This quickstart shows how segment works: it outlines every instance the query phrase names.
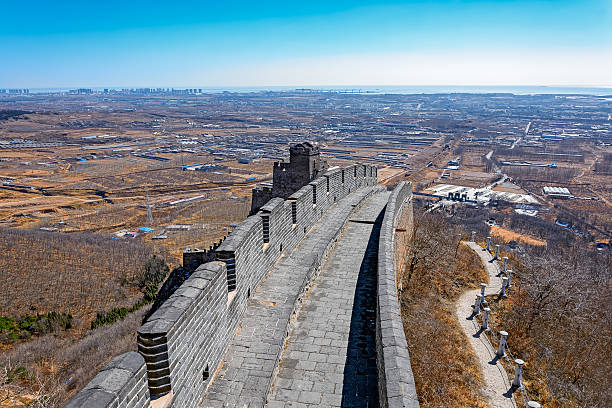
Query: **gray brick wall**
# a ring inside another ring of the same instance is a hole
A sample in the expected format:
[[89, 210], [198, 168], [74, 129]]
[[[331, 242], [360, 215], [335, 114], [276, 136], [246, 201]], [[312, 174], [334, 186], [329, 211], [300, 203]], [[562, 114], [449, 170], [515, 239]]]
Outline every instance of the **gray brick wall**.
[[209, 383], [209, 378], [205, 378], [206, 371], [210, 375], [214, 372], [224, 350], [223, 344], [228, 341], [239, 316], [227, 306], [227, 280], [225, 263], [211, 262], [200, 266], [190, 277], [148, 320], [138, 331], [139, 352], [144, 356], [147, 366], [150, 392], [153, 398], [164, 395], [172, 390], [174, 394], [174, 401], [182, 406], [194, 406]]
[[409, 238], [412, 227], [412, 187], [410, 183], [402, 182], [393, 191], [388, 201], [380, 231], [378, 269], [376, 324], [376, 340], [380, 407], [406, 407], [415, 408], [419, 407], [410, 360], [401, 317], [397, 293], [397, 283], [404, 263], [405, 247]]
[[[154, 400], [172, 393], [172, 407], [194, 407], [204, 394], [239, 324], [249, 296], [261, 282], [272, 265], [279, 260], [282, 254], [294, 249], [324, 212], [334, 203], [359, 187], [376, 185], [376, 168], [364, 165], [355, 165], [329, 171], [294, 193], [286, 200], [275, 198], [267, 202], [258, 212], [241, 222], [215, 250], [216, 261], [202, 264], [148, 320], [138, 331], [138, 347], [140, 354], [132, 353], [142, 359], [140, 370], [130, 375], [126, 372], [121, 372], [127, 391], [121, 393], [131, 397], [133, 393], [132, 383], [144, 384], [143, 405], [119, 405], [118, 391], [95, 386], [84, 390], [71, 401], [69, 407], [148, 407], [149, 397]], [[331, 243], [323, 243], [318, 254], [303, 254], [313, 259], [312, 274], [318, 269], [321, 255], [329, 250]], [[268, 242], [264, 242], [264, 222], [266, 226]], [[313, 193], [316, 192], [316, 205], [313, 205]], [[98, 376], [109, 376], [103, 370]], [[86, 405], [95, 399], [97, 405]]]
[[141, 355], [135, 352], [128, 352], [112, 359], [96, 376], [90, 383], [66, 404], [66, 408], [78, 408], [82, 407], [95, 408], [142, 408], [150, 406], [150, 397], [147, 382], [145, 361]]

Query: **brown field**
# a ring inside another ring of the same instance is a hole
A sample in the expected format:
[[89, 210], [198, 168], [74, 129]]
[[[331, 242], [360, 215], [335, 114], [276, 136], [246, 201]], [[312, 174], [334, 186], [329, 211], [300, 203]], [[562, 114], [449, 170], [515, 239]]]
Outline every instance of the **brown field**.
[[[96, 312], [134, 304], [142, 295], [133, 283], [147, 256], [160, 253], [172, 268], [181, 265], [181, 254], [185, 247], [206, 248], [226, 236], [234, 224], [247, 217], [252, 186], [270, 180], [273, 163], [285, 157], [288, 143], [306, 139], [320, 142], [324, 159], [331, 165], [345, 165], [355, 161], [379, 164], [379, 181], [391, 187], [404, 180], [413, 182], [417, 192], [439, 181], [443, 173], [451, 174], [444, 182], [475, 187], [487, 185], [500, 176], [483, 155], [495, 150], [494, 160], [545, 162], [534, 152], [580, 152], [584, 158], [557, 160], [557, 168], [530, 168], [501, 166], [514, 180], [494, 188], [501, 191], [529, 192], [546, 207], [537, 216], [553, 222], [558, 218], [570, 221], [603, 241], [612, 229], [612, 176], [604, 154], [612, 150], [585, 138], [542, 146], [534, 139], [512, 151], [502, 130], [512, 127], [523, 129], [523, 117], [506, 119], [466, 115], [443, 97], [440, 105], [431, 104], [426, 112], [413, 110], [422, 102], [402, 104], [401, 97], [381, 96], [383, 102], [369, 103], [354, 111], [343, 108], [345, 95], [305, 95], [223, 95], [155, 95], [137, 96], [97, 95], [29, 96], [15, 101], [15, 107], [37, 112], [0, 122], [0, 140], [25, 140], [60, 145], [0, 149], [0, 230], [7, 231], [0, 240], [0, 281], [9, 297], [2, 299], [0, 314], [12, 316], [50, 311], [73, 313], [75, 328], [10, 345], [11, 357], [26, 356], [18, 361], [39, 376], [61, 382], [60, 403], [86, 383], [111, 356], [134, 348], [134, 333], [145, 311], [141, 309], [122, 321], [85, 333]], [[464, 251], [441, 241], [439, 262], [417, 270], [429, 277], [407, 287], [401, 301], [410, 345], [416, 349], [412, 363], [419, 380], [418, 387], [423, 406], [444, 406], [450, 399], [460, 406], [483, 406], [478, 372], [452, 317], [452, 301], [461, 288], [473, 285], [482, 279], [482, 271], [473, 266], [481, 264]], [[544, 185], [565, 186], [576, 196], [596, 196], [601, 200], [551, 200], [541, 192]], [[544, 235], [539, 239], [495, 226], [491, 231], [498, 238], [545, 246]], [[228, 167], [212, 172], [181, 171], [183, 165], [212, 164]], [[155, 229], [132, 238], [118, 238], [119, 230], [137, 232], [142, 226]], [[426, 145], [416, 145], [401, 138], [423, 135], [433, 138]], [[385, 119], [380, 103], [396, 108], [398, 115]], [[460, 170], [445, 170], [449, 160], [460, 158]], [[431, 348], [427, 336], [442, 339], [439, 348]], [[168, 202], [202, 195], [200, 200], [174, 204]], [[471, 139], [490, 129], [485, 143]], [[377, 125], [387, 119], [411, 126]], [[254, 160], [247, 164], [237, 163], [245, 154]], [[444, 241], [450, 234], [439, 234], [431, 239]], [[38, 391], [27, 383], [22, 393]], [[142, 157], [142, 153], [164, 158], [160, 160]], [[78, 376], [78, 381], [63, 385], [68, 378]], [[154, 220], [147, 220], [147, 202]], [[83, 355], [94, 355], [93, 361], [84, 361]], [[468, 112], [476, 108], [471, 104], [463, 106]], [[189, 229], [172, 228], [179, 223]], [[167, 239], [152, 239], [163, 234]]]
[[493, 236], [501, 238], [504, 242], [517, 241], [523, 242], [523, 243], [536, 246], [545, 246], [546, 242], [542, 240], [534, 238], [524, 234], [517, 233], [508, 229], [492, 225], [490, 227], [491, 233]]
[[23, 231], [1, 228], [3, 238], [0, 242], [0, 285], [3, 289], [3, 295], [0, 304], [0, 315], [18, 317], [23, 314], [32, 314], [54, 312], [72, 314], [77, 321], [75, 328], [79, 330], [87, 330], [96, 312], [110, 310], [109, 304], [113, 307], [129, 307], [142, 295], [135, 285], [135, 279], [140, 272], [145, 260], [152, 254], [152, 250], [138, 241], [119, 241], [91, 234], [74, 235], [56, 234], [40, 231]]

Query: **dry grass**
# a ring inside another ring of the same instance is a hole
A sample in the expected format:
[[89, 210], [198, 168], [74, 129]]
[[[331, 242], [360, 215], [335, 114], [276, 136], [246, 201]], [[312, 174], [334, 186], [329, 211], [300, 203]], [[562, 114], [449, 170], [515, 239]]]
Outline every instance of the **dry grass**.
[[514, 270], [513, 289], [509, 291], [509, 297], [503, 301], [491, 300], [491, 324], [509, 332], [509, 345], [515, 358], [520, 358], [526, 361], [524, 369], [524, 383], [529, 393], [530, 398], [552, 408], [609, 407], [612, 402], [612, 384], [610, 356], [612, 352], [612, 292], [610, 287], [612, 258], [609, 254], [592, 251], [579, 243], [572, 247], [534, 248], [519, 257], [510, 253], [510, 264]]
[[517, 233], [508, 229], [492, 225], [490, 229], [492, 236], [499, 237], [505, 242], [515, 241], [519, 241], [530, 245], [537, 246], [546, 246], [546, 241], [534, 238], [524, 234]]
[[[404, 289], [400, 294], [401, 311], [419, 400], [422, 408], [447, 407], [487, 407], [486, 398], [481, 394], [482, 376], [478, 363], [454, 315], [454, 302], [465, 289], [477, 287], [480, 281], [486, 280], [486, 275], [477, 255], [463, 245], [459, 245], [452, 227], [440, 216], [427, 215], [415, 217], [415, 235], [408, 253], [407, 269], [412, 269], [411, 274], [405, 273]], [[430, 247], [435, 253], [427, 252]], [[445, 230], [445, 234], [440, 234], [441, 229]]]
[[[52, 334], [19, 344], [13, 349], [0, 355], [0, 371], [6, 368], [22, 368], [26, 374], [13, 380], [0, 385], [0, 396], [5, 395], [9, 392], [14, 396], [4, 405], [0, 404], [0, 407], [24, 407], [28, 406], [52, 408], [64, 406], [65, 402], [89, 382], [110, 359], [125, 352], [136, 350], [136, 331], [150, 307], [144, 307], [112, 325], [98, 328], [89, 332], [85, 337], [78, 341], [73, 338]], [[50, 401], [44, 402], [42, 396], [48, 396]]]

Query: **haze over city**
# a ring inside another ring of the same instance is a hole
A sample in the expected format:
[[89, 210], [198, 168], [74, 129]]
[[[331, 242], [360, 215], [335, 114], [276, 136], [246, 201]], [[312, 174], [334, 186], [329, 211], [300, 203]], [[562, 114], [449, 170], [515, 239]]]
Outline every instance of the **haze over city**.
[[294, 86], [423, 85], [541, 85], [612, 87], [612, 2], [607, 0], [409, 1], [322, 1], [296, 2], [273, 1], [259, 2], [243, 1], [231, 2], [187, 1], [175, 3], [139, 1], [124, 2], [112, 0], [104, 3], [73, 1], [6, 2], [3, 6], [3, 15], [20, 17], [5, 19], [0, 27], [0, 47], [3, 62], [0, 68], [0, 87], [11, 88], [182, 86]]

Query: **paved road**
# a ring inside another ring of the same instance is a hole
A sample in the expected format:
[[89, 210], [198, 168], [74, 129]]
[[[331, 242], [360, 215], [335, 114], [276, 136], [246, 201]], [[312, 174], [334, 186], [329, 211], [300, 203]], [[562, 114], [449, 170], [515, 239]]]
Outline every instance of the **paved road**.
[[[513, 408], [517, 407], [516, 403], [512, 394], [507, 392], [512, 387], [505, 370], [495, 357], [496, 349], [491, 344], [484, 333], [480, 329], [480, 324], [472, 315], [474, 302], [481, 289], [466, 291], [457, 301], [455, 313], [459, 323], [468, 339], [479, 362], [484, 379], [485, 385], [483, 392], [489, 403], [491, 408]], [[492, 260], [492, 255], [473, 241], [465, 244], [478, 254], [489, 276], [489, 283], [485, 291], [485, 296], [498, 294], [502, 284], [498, 263]]]
[[351, 219], [342, 234], [298, 313], [297, 321], [288, 338], [288, 344], [282, 355], [277, 376], [268, 397], [267, 408], [290, 407], [378, 407], [375, 338], [375, 324], [377, 260], [378, 239], [383, 210], [390, 194], [385, 191], [374, 195]]

